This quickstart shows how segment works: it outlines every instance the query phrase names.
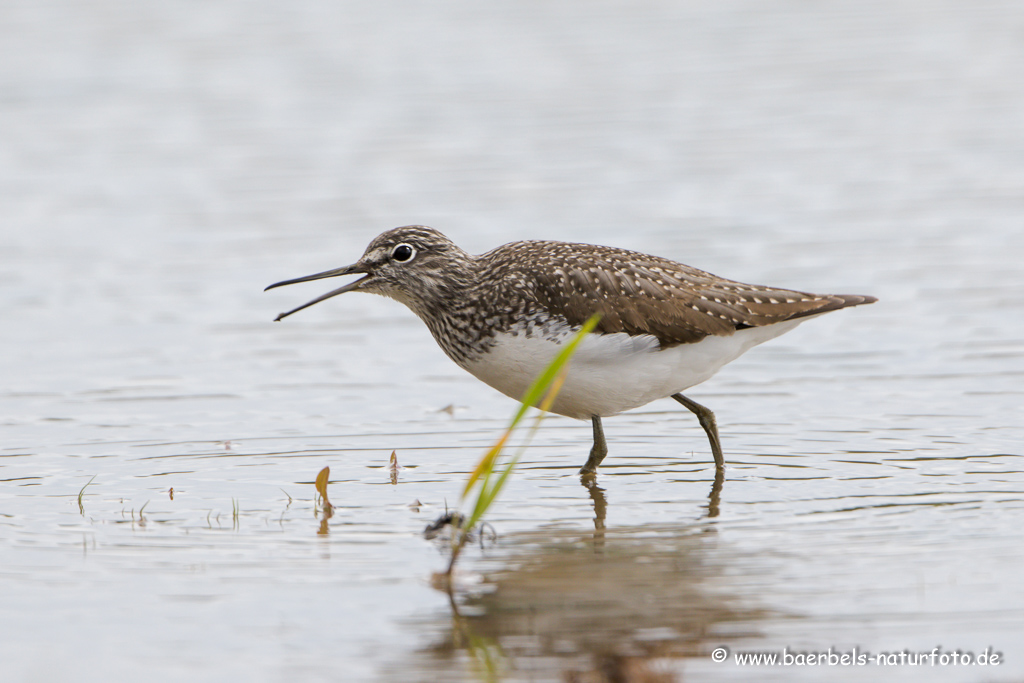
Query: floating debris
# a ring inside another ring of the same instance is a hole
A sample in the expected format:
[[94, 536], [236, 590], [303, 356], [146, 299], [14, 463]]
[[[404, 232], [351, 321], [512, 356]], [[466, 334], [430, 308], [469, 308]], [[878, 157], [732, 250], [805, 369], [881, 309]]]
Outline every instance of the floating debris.
[[320, 502], [322, 507], [325, 511], [333, 509], [333, 507], [329, 500], [327, 492], [327, 488], [329, 481], [330, 466], [323, 468], [318, 474], [315, 481], [315, 488], [320, 497]]
[[392, 485], [397, 485], [398, 481], [398, 472], [400, 468], [395, 450], [394, 449], [390, 457], [388, 468]]
[[[329, 528], [328, 521], [333, 515], [334, 506], [330, 503], [327, 492], [330, 471], [329, 467], [324, 467], [317, 476], [315, 482], [315, 487], [319, 497], [320, 509], [322, 513], [317, 535], [325, 535], [329, 534]], [[315, 504], [314, 512], [316, 515], [317, 509]]]
[[458, 512], [447, 512], [432, 523], [427, 525], [424, 530], [423, 534], [426, 539], [431, 540], [444, 533], [450, 534], [454, 529], [462, 529], [466, 521], [466, 517]]
[[466, 530], [467, 517], [457, 512], [447, 512], [425, 528], [423, 534], [428, 541], [440, 537], [460, 546], [465, 543], [478, 541], [483, 549], [485, 540], [489, 540], [493, 545], [497, 539], [497, 534], [493, 526], [486, 522], [481, 522], [472, 529]]

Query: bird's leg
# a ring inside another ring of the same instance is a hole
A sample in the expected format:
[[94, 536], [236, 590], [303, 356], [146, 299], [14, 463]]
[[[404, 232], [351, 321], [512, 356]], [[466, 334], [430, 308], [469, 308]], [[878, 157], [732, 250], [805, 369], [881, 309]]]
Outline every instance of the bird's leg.
[[593, 434], [593, 445], [587, 462], [579, 472], [579, 474], [587, 476], [593, 476], [596, 472], [598, 466], [606, 456], [608, 451], [600, 417], [598, 416], [592, 416]]
[[720, 443], [715, 415], [710, 409], [687, 398], [680, 393], [671, 395], [674, 399], [687, 408], [697, 416], [700, 423], [708, 436], [717, 469], [724, 470], [724, 458]]

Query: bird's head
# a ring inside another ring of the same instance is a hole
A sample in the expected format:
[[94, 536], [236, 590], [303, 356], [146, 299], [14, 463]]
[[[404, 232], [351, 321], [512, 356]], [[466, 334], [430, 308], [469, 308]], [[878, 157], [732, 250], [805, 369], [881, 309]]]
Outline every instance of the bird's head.
[[352, 291], [360, 291], [378, 294], [398, 300], [419, 314], [424, 313], [436, 302], [453, 293], [462, 283], [459, 274], [465, 272], [465, 265], [472, 263], [472, 258], [441, 233], [427, 226], [407, 226], [386, 231], [371, 241], [360, 259], [351, 265], [272, 284], [266, 289], [326, 278], [360, 274], [364, 276], [280, 315], [275, 320], [280, 320], [296, 312], [337, 295]]

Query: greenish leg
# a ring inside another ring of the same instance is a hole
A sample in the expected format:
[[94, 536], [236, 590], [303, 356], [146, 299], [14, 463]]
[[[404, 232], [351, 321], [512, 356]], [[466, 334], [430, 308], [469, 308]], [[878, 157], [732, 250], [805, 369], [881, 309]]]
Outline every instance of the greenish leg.
[[725, 464], [717, 428], [715, 415], [710, 409], [687, 398], [680, 393], [671, 396], [678, 402], [683, 405], [696, 415], [701, 425], [708, 436], [717, 469], [724, 470]]
[[593, 445], [587, 462], [579, 472], [582, 475], [592, 475], [596, 474], [596, 469], [605, 457], [608, 451], [600, 416], [592, 416], [593, 436]]

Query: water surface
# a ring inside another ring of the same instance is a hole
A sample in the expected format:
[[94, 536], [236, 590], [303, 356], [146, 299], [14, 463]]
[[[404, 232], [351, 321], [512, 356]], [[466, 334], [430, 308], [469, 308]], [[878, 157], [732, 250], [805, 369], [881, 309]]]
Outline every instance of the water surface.
[[[362, 7], [263, 3], [95, 3], [10, 3], [0, 11], [0, 314], [0, 671], [6, 680], [479, 680], [489, 662], [503, 680], [861, 680], [879, 675], [868, 667], [746, 667], [711, 661], [712, 651], [1000, 651], [1000, 667], [888, 667], [886, 680], [1016, 681], [1024, 677], [1024, 533], [1024, 127], [1023, 13], [1017, 3], [715, 3], [423, 5], [392, 1]], [[604, 421], [611, 451], [594, 488], [575, 476], [589, 449], [590, 425], [555, 416], [546, 420], [489, 519], [497, 537], [464, 554], [454, 597], [431, 585], [446, 562], [444, 545], [422, 538], [423, 527], [456, 504], [467, 474], [509, 419], [515, 405], [450, 364], [412, 313], [387, 299], [349, 294], [275, 324], [273, 316], [327, 290], [321, 282], [262, 293], [268, 283], [349, 263], [379, 231], [411, 222], [436, 226], [473, 253], [516, 239], [557, 237], [655, 252], [739, 280], [812, 291], [875, 294], [881, 302], [817, 319], [749, 354], [688, 395], [716, 410], [729, 468], [718, 492], [706, 440], [693, 417], [668, 400]], [[335, 514], [324, 526], [314, 507], [313, 479], [329, 465]], [[394, 484], [386, 464], [394, 450], [402, 467]]]

